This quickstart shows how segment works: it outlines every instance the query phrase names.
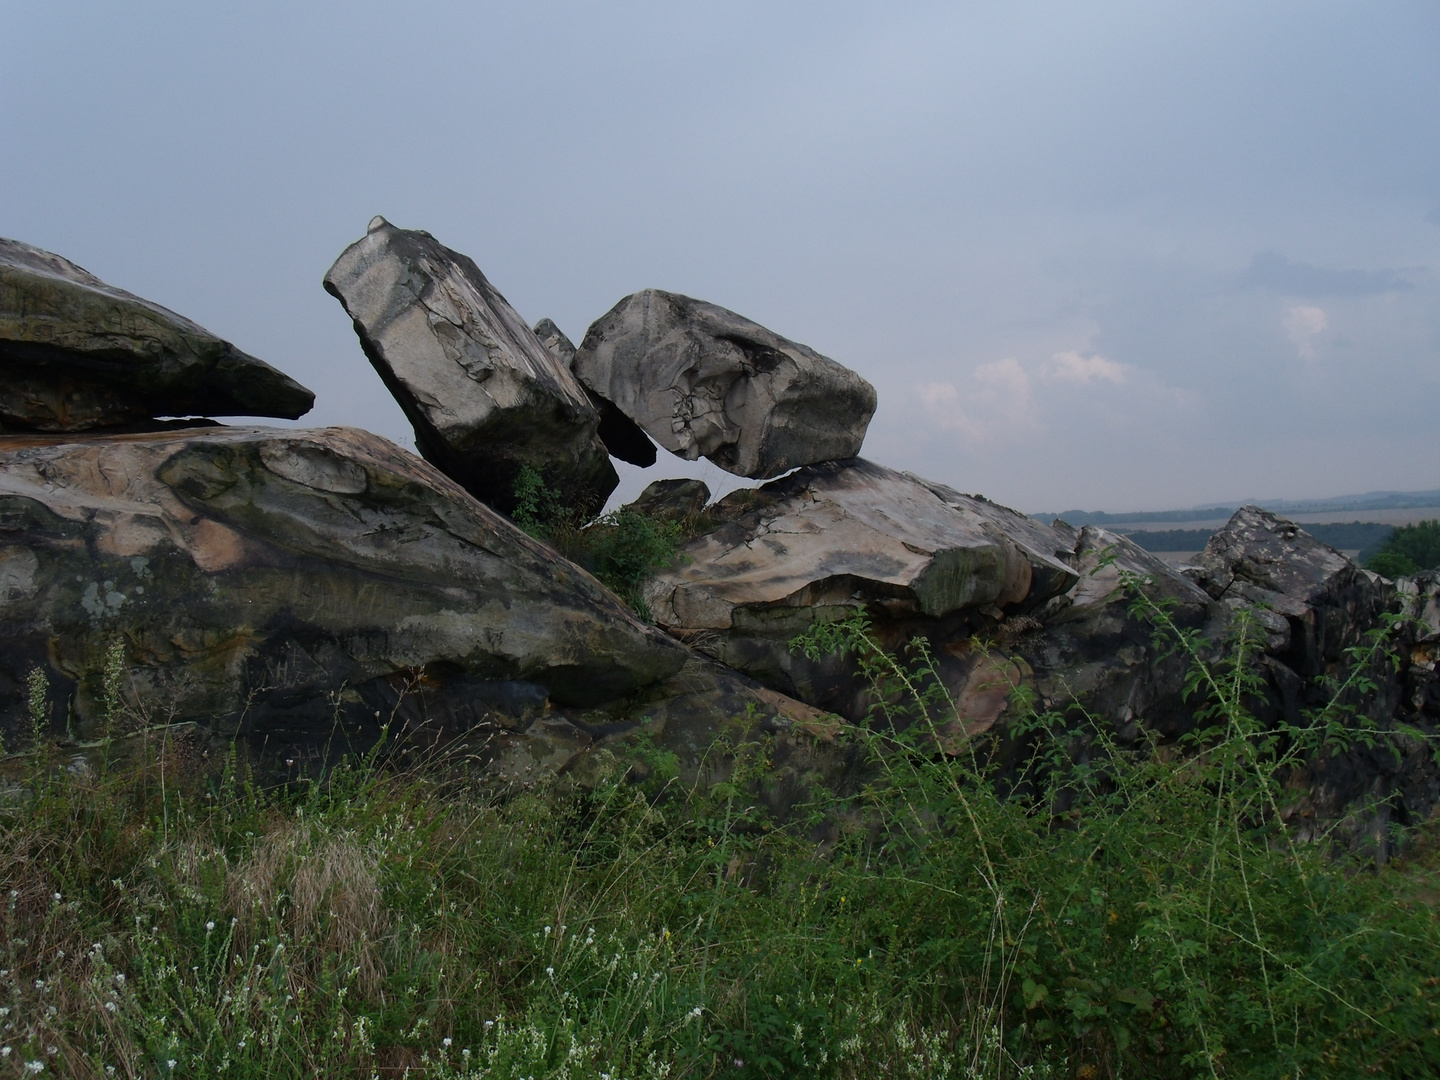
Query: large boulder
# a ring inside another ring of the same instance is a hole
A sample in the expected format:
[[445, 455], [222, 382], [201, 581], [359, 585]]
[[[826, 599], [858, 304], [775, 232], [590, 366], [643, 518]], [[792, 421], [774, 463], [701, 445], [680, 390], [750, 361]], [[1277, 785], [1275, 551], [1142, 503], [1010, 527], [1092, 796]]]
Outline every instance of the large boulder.
[[22, 720], [25, 677], [34, 666], [45, 672], [61, 723], [68, 712], [84, 731], [102, 718], [106, 656], [117, 648], [135, 706], [161, 718], [202, 720], [224, 729], [328, 730], [390, 717], [408, 701], [461, 727], [494, 712], [519, 712], [548, 700], [583, 705], [621, 695], [674, 673], [685, 660], [685, 649], [637, 620], [598, 582], [479, 503], [435, 469], [376, 436], [353, 429], [216, 428], [52, 441], [19, 436], [0, 439], [0, 722], [12, 730]]
[[176, 313], [108, 284], [61, 256], [16, 241], [0, 238], [0, 360], [5, 374], [0, 383], [0, 430], [63, 433], [105, 428], [154, 426], [152, 418], [196, 416], [269, 416], [295, 419], [311, 409], [315, 395], [292, 379]]
[[[655, 445], [641, 428], [615, 406], [582, 384], [591, 403], [599, 414], [598, 436], [612, 457], [646, 469], [655, 463], [657, 456]], [[572, 369], [577, 350], [573, 343], [552, 320], [544, 318], [534, 326], [534, 332], [546, 349], [568, 371]]]
[[599, 510], [619, 480], [597, 432], [600, 416], [571, 372], [553, 356], [471, 259], [442, 245], [426, 232], [399, 229], [377, 216], [364, 237], [346, 249], [324, 277], [324, 287], [340, 301], [352, 319], [363, 350], [412, 423], [421, 455], [481, 500], [507, 514], [515, 508], [515, 482], [523, 467], [533, 468], [585, 517]]
[[685, 641], [775, 689], [856, 719], [864, 709], [847, 674], [804, 660], [789, 649], [790, 640], [815, 622], [841, 618], [864, 605], [891, 640], [922, 632], [953, 637], [963, 625], [978, 628], [1024, 612], [1069, 588], [1076, 580], [1065, 541], [1021, 514], [861, 459], [811, 466], [760, 488], [733, 493], [712, 510], [725, 524], [683, 546], [677, 565], [654, 576], [643, 594], [658, 624]]
[[731, 473], [754, 478], [774, 477], [797, 467], [858, 455], [877, 401], [873, 386], [838, 363], [722, 307], [653, 288], [626, 297], [590, 327], [574, 360], [574, 370], [582, 383], [620, 409], [664, 448], [691, 461], [703, 456]]
[[1188, 575], [1211, 596], [1231, 606], [1253, 608], [1268, 632], [1266, 650], [1305, 678], [1318, 675], [1343, 658], [1346, 649], [1360, 644], [1367, 632], [1379, 624], [1381, 613], [1398, 607], [1394, 586], [1360, 567], [1289, 520], [1249, 504], [1236, 511], [1224, 528], [1213, 534]]

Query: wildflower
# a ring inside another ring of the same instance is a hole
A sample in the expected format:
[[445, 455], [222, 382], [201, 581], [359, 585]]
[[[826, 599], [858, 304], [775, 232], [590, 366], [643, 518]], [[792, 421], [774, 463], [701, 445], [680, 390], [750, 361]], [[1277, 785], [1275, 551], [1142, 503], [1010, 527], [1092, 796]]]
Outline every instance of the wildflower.
[[53, 900], [58, 903], [62, 899], [62, 894], [59, 892], [55, 892], [53, 895]]
[[29, 1072], [37, 1074], [44, 1071], [45, 1066], [41, 1060], [34, 1060], [25, 1062], [25, 1069]]
[[167, 1069], [173, 1070], [177, 1062], [175, 1059], [167, 1059]]
[[549, 925], [545, 925], [543, 929], [545, 936], [548, 937], [552, 931], [552, 927]]
[[469, 1047], [462, 1049], [461, 1053], [463, 1059], [468, 1060], [471, 1055]]
[[483, 1025], [484, 1029], [488, 1032], [494, 1025], [494, 1021], [490, 1020], [486, 1020]]
[[13, 1049], [9, 1046], [0, 1047], [0, 1059], [8, 1058]]
[[48, 1055], [53, 1056], [58, 1053], [58, 1047], [51, 1045], [46, 1047]]
[[546, 970], [547, 976], [553, 979], [554, 977], [554, 970], [553, 966], [551, 967], [547, 967]]
[[690, 1016], [698, 1018], [703, 1014], [703, 1006], [696, 1005], [690, 1012]]
[[37, 979], [34, 983], [34, 988], [38, 990], [43, 990], [45, 986], [45, 983], [43, 979]]
[[122, 985], [125, 983], [126, 976], [122, 973], [117, 973], [114, 977], [115, 982]]
[[105, 1002], [104, 1008], [108, 1011], [115, 1013], [118, 1007], [115, 1001], [111, 1000]]
[[207, 921], [206, 926], [206, 930], [207, 934], [211, 933], [214, 929], [215, 925], [214, 921]]

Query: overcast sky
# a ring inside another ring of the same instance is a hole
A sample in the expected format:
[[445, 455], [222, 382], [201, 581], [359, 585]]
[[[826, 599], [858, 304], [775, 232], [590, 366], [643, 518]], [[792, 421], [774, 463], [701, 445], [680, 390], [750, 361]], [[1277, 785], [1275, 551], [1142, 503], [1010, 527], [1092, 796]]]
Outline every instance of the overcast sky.
[[[377, 212], [470, 255], [529, 322], [549, 315], [574, 339], [625, 294], [654, 285], [732, 308], [861, 372], [880, 392], [864, 455], [1030, 511], [1162, 509], [1244, 498], [1303, 498], [1440, 485], [1440, 3], [1415, 2], [902, 2], [312, 3], [0, 2], [0, 233], [64, 254], [109, 282], [177, 310], [303, 381], [318, 394], [307, 424], [357, 424], [413, 446], [407, 423], [365, 360], [341, 307], [320, 288], [324, 270]], [[626, 484], [694, 471], [663, 453], [649, 474]]]

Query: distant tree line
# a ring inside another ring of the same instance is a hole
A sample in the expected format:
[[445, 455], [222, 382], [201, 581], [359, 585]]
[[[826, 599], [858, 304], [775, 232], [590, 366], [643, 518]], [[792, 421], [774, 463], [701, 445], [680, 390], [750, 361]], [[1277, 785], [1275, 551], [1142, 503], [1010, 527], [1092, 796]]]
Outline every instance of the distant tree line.
[[[1387, 524], [1357, 521], [1348, 523], [1301, 524], [1304, 530], [1322, 542], [1339, 550], [1361, 550], [1363, 560], [1369, 554], [1376, 554], [1397, 530]], [[1127, 531], [1126, 535], [1139, 546], [1150, 551], [1186, 552], [1203, 550], [1214, 530], [1204, 529], [1174, 529], [1170, 530], [1145, 530]]]

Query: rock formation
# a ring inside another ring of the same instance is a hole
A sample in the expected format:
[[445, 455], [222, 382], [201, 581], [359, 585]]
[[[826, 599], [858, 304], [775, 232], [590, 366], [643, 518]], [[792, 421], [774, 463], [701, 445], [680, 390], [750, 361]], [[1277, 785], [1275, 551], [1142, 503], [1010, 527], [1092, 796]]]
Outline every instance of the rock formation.
[[64, 257], [0, 237], [0, 430], [62, 433], [107, 428], [153, 428], [155, 417], [217, 416], [269, 416], [297, 419], [312, 407], [315, 395], [293, 380], [174, 312], [107, 284]]
[[633, 420], [664, 448], [691, 461], [703, 456], [731, 473], [754, 478], [771, 478], [794, 468], [857, 455], [876, 404], [875, 390], [859, 375], [803, 345], [790, 341], [739, 315], [709, 303], [653, 289], [628, 296], [590, 327], [575, 358], [574, 369], [581, 382]]
[[202, 720], [220, 727], [330, 729], [389, 715], [407, 691], [425, 689], [429, 711], [463, 726], [515, 699], [584, 703], [610, 699], [668, 676], [683, 664], [686, 650], [638, 621], [596, 581], [479, 503], [431, 467], [375, 435], [344, 428], [303, 431], [257, 428], [220, 428], [54, 441], [33, 436], [0, 438], [0, 709], [12, 733], [20, 718], [26, 672], [34, 665], [47, 672], [53, 699], [68, 703], [87, 730], [101, 718], [101, 683], [107, 650], [117, 645], [134, 680], [135, 699], [158, 716]]
[[807, 467], [758, 489], [733, 492], [714, 509], [718, 516], [733, 519], [683, 547], [679, 564], [655, 576], [644, 595], [659, 624], [694, 646], [778, 690], [858, 719], [857, 707], [823, 690], [813, 666], [790, 652], [789, 641], [817, 620], [829, 620], [866, 605], [876, 619], [913, 626], [953, 616], [970, 617], [976, 627], [1028, 610], [1070, 587], [1076, 580], [1064, 541], [1022, 515], [860, 459]]
[[365, 353], [414, 426], [417, 446], [423, 456], [481, 500], [507, 514], [514, 508], [514, 482], [523, 466], [534, 468], [585, 517], [599, 510], [619, 480], [597, 433], [599, 415], [569, 370], [560, 364], [469, 258], [443, 246], [427, 232], [398, 229], [377, 216], [362, 239], [348, 247], [325, 275], [324, 286], [350, 314]]
[[[581, 384], [600, 417], [598, 435], [612, 457], [646, 469], [655, 463], [657, 456], [655, 445], [640, 427], [611, 403]], [[534, 332], [544, 346], [567, 371], [571, 370], [577, 350], [573, 343], [553, 321], [547, 318], [534, 325]]]

